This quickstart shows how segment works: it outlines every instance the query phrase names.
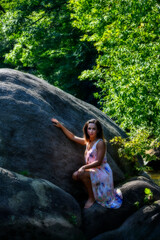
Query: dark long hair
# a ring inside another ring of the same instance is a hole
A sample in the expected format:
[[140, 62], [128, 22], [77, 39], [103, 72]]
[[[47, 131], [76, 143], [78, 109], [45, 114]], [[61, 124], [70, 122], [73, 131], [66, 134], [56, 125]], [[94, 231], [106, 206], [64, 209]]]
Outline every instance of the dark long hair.
[[104, 139], [102, 140], [106, 141], [104, 137], [103, 130], [100, 122], [96, 119], [90, 119], [92, 120], [88, 120], [84, 125], [83, 129], [84, 137], [87, 143], [88, 142], [90, 141], [90, 138], [87, 132], [88, 125], [91, 123], [94, 123], [96, 125], [97, 129], [97, 136], [95, 136], [99, 139]]

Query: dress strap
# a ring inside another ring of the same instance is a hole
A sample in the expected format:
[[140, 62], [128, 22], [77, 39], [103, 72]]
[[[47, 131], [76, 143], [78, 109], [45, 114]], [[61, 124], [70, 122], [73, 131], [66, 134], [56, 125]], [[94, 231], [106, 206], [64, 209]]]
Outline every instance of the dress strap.
[[103, 141], [103, 139], [98, 139], [92, 147], [92, 148], [95, 147], [96, 147], [96, 146], [99, 141]]

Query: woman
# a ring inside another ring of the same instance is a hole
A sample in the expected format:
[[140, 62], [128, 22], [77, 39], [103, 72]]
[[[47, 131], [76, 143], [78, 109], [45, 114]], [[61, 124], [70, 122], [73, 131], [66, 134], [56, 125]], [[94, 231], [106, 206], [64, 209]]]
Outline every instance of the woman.
[[119, 208], [122, 203], [122, 195], [120, 190], [114, 189], [113, 182], [112, 171], [108, 163], [107, 164], [106, 151], [105, 140], [103, 135], [103, 131], [101, 125], [99, 121], [95, 119], [92, 119], [86, 122], [83, 128], [84, 137], [82, 138], [76, 136], [61, 124], [58, 120], [53, 118], [52, 121], [56, 127], [61, 128], [65, 135], [71, 140], [83, 145], [86, 145], [85, 160], [86, 164], [81, 167], [78, 171], [74, 172], [72, 176], [74, 180], [81, 180], [84, 184], [87, 190], [88, 194], [88, 199], [85, 204], [84, 208], [88, 208], [92, 206], [95, 201], [104, 206], [110, 208]]

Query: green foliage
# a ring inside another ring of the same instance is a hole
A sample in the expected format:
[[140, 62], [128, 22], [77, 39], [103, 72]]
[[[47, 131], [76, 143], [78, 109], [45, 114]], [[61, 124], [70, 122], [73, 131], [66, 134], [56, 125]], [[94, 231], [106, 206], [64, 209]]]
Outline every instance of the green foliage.
[[31, 176], [30, 172], [27, 170], [23, 170], [18, 174], [20, 174], [27, 177]]
[[36, 0], [21, 0], [17, 1], [13, 0], [9, 1], [7, 0], [3, 0], [1, 4], [6, 11], [1, 13], [0, 32], [0, 37], [2, 48], [0, 49], [1, 57], [0, 61], [3, 67], [8, 66], [34, 74], [44, 79], [66, 91], [71, 93], [82, 99], [86, 98], [88, 94], [86, 87], [87, 84], [89, 89], [94, 89], [93, 84], [85, 82], [82, 85], [77, 76], [86, 68], [90, 68], [93, 64], [96, 52], [89, 42], [83, 42], [79, 41], [80, 31], [73, 28], [70, 22], [70, 13], [67, 7], [67, 0], [42, 0], [44, 1]]
[[160, 46], [159, 36], [160, 34], [160, 6], [158, 1], [152, 0], [146, 0], [142, 1], [136, 0], [112, 0], [108, 1], [102, 0], [92, 0], [88, 1], [82, 0], [70, 0], [70, 8], [72, 12], [73, 25], [84, 32], [84, 34], [81, 40], [91, 42], [95, 47], [98, 53], [98, 57], [96, 60], [96, 66], [91, 70], [83, 71], [80, 77], [81, 80], [90, 80], [96, 82], [96, 86], [101, 89], [101, 93], [95, 93], [95, 97], [99, 98], [99, 101], [104, 112], [114, 120], [125, 130], [135, 129], [143, 127], [152, 132], [155, 136], [159, 136], [160, 116], [160, 80], [159, 82], [160, 58], [159, 52]]
[[137, 209], [141, 208], [140, 207], [140, 205], [139, 201], [136, 201], [134, 204]]
[[[160, 143], [157, 138], [157, 140], [153, 142], [153, 139], [148, 137], [152, 134], [145, 129], [143, 127], [142, 129], [138, 129], [136, 132], [129, 134], [131, 135], [130, 138], [126, 139], [119, 137], [114, 137], [110, 142], [118, 146], [118, 152], [120, 157], [123, 157], [129, 161], [134, 162], [135, 166], [135, 168], [139, 171], [143, 170], [142, 169], [139, 165], [137, 156], [142, 156], [142, 157], [145, 161], [145, 163], [150, 162], [148, 161], [156, 160], [156, 156], [155, 155], [151, 155], [147, 152], [152, 148], [158, 148], [160, 145]], [[144, 167], [145, 171], [147, 168], [148, 167]], [[152, 147], [151, 145], [152, 142]]]
[[145, 188], [144, 191], [145, 195], [144, 198], [143, 203], [140, 204], [139, 200], [138, 202], [137, 200], [134, 204], [137, 209], [138, 209], [144, 205], [145, 203], [145, 205], [149, 205], [153, 203], [153, 193], [149, 188]]
[[70, 214], [69, 217], [69, 222], [75, 226], [77, 226], [78, 222], [77, 224], [77, 216], [73, 215], [75, 214]]
[[152, 191], [148, 188], [145, 188], [144, 193], [145, 191], [144, 203], [146, 204], [150, 204], [153, 200], [153, 195]]

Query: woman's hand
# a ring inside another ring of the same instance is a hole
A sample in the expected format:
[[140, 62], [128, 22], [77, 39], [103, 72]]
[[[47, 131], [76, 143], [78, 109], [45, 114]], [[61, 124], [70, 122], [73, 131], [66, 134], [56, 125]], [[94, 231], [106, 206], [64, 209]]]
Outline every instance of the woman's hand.
[[57, 119], [52, 118], [51, 120], [54, 125], [55, 126], [61, 128], [62, 125], [60, 123]]
[[61, 129], [67, 137], [71, 140], [80, 144], [85, 145], [85, 140], [86, 139], [82, 138], [76, 136], [71, 132], [56, 119], [54, 118], [51, 119], [51, 120], [54, 125], [55, 126]]
[[77, 170], [79, 171], [77, 172], [81, 173], [85, 171], [85, 166], [83, 166]]

